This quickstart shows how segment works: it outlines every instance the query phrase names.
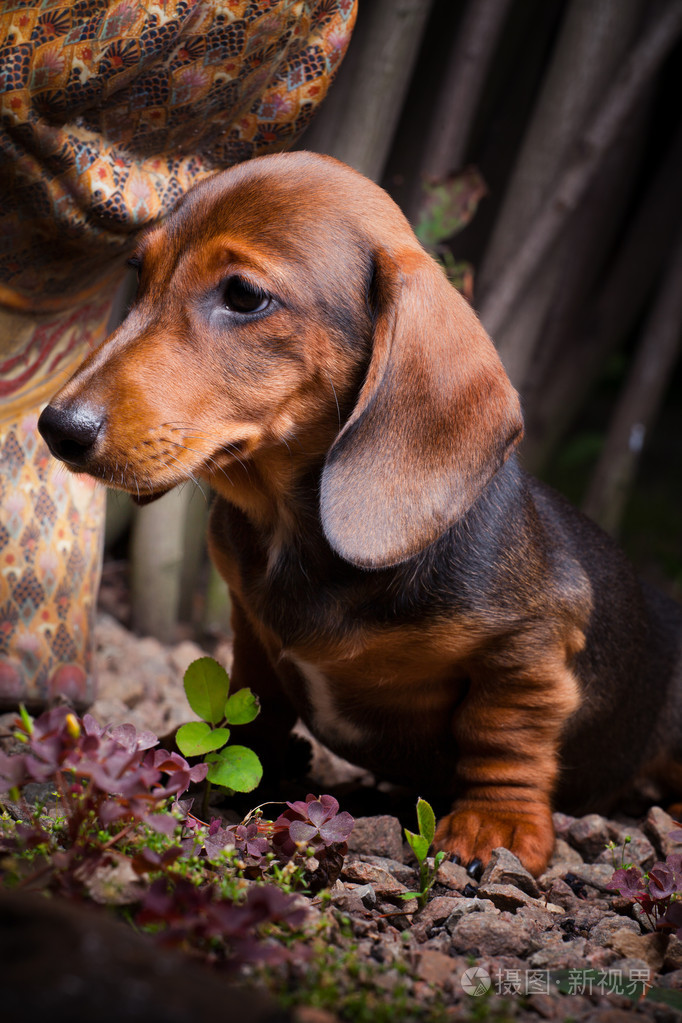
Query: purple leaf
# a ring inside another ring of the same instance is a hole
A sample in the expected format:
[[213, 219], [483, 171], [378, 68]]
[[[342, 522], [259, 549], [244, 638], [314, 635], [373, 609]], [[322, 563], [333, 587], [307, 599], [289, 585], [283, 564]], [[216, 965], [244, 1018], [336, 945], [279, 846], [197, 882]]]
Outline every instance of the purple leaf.
[[311, 842], [313, 838], [319, 834], [318, 829], [314, 826], [301, 821], [293, 821], [290, 826], [289, 833], [291, 840], [295, 843], [307, 843]]
[[666, 865], [673, 870], [676, 876], [676, 882], [678, 886], [678, 891], [682, 894], [682, 853], [671, 853], [666, 858]]
[[87, 736], [92, 736], [98, 738], [106, 734], [108, 727], [103, 730], [93, 716], [88, 713], [85, 713], [82, 719], [82, 724], [84, 731]]
[[20, 787], [23, 783], [26, 777], [26, 770], [25, 759], [23, 755], [9, 756], [0, 751], [0, 792], [4, 793], [15, 787]]
[[354, 826], [354, 819], [350, 813], [343, 811], [324, 824], [320, 829], [320, 834], [327, 845], [346, 842]]
[[209, 769], [209, 765], [205, 763], [201, 763], [193, 766], [189, 771], [189, 775], [190, 781], [196, 784], [204, 780]]
[[308, 806], [308, 817], [310, 821], [316, 828], [320, 828], [329, 818], [335, 814], [339, 804], [334, 800], [337, 808], [325, 806], [321, 800], [314, 800]]
[[177, 819], [170, 814], [164, 813], [151, 813], [145, 815], [143, 819], [152, 830], [158, 833], [165, 835], [172, 838], [179, 823]]
[[666, 912], [659, 922], [659, 926], [664, 925], [675, 930], [676, 937], [682, 940], [682, 903], [678, 902], [672, 902], [668, 907]]
[[[287, 802], [287, 806], [293, 811], [303, 817], [307, 818], [308, 814], [308, 808], [311, 802], [316, 801], [317, 797], [310, 792], [306, 797], [305, 801], [299, 800], [292, 802]], [[332, 798], [322, 796], [321, 800]]]
[[322, 804], [327, 812], [327, 819], [336, 814], [339, 809], [339, 804], [335, 797], [328, 794], [326, 794], [319, 797], [319, 800]]
[[151, 731], [138, 732], [132, 724], [126, 723], [113, 728], [110, 733], [111, 738], [128, 751], [132, 752], [145, 750], [158, 745], [158, 738]]
[[97, 813], [102, 824], [106, 827], [115, 821], [130, 816], [130, 811], [120, 803], [113, 800], [107, 800], [102, 802]]
[[625, 898], [635, 899], [638, 894], [645, 891], [645, 883], [640, 868], [633, 866], [626, 870], [622, 869], [617, 870], [609, 882], [607, 883], [606, 888], [617, 891]]
[[56, 768], [54, 764], [47, 763], [38, 759], [37, 757], [27, 754], [23, 759], [28, 774], [36, 781], [47, 781], [54, 776]]
[[650, 870], [648, 874], [649, 888], [649, 894], [655, 900], [661, 900], [669, 898], [676, 890], [674, 871], [665, 863], [657, 863]]

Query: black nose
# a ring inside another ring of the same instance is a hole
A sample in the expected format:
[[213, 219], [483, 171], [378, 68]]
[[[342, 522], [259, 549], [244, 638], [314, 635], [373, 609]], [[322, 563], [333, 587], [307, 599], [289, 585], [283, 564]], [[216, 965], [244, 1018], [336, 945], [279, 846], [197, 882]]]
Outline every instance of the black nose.
[[88, 406], [76, 405], [62, 409], [48, 405], [38, 419], [38, 429], [53, 455], [68, 464], [77, 467], [84, 467], [93, 451], [94, 445], [104, 420], [103, 413]]

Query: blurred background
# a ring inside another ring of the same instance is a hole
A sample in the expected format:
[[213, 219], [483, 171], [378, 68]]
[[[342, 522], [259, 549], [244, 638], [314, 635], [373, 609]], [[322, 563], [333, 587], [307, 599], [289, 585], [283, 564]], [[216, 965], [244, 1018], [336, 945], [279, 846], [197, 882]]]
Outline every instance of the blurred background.
[[[476, 308], [523, 400], [527, 431], [520, 455], [527, 468], [559, 489], [619, 539], [642, 575], [682, 600], [682, 115], [682, 0], [360, 0], [357, 25], [344, 63], [325, 103], [297, 147], [332, 154], [382, 184], [402, 207], [422, 241]], [[109, 493], [101, 607], [135, 629], [168, 642], [190, 637], [209, 645], [230, 631], [226, 591], [208, 563], [204, 538], [210, 496], [189, 484], [144, 509], [135, 509], [126, 494]], [[131, 283], [121, 293], [117, 317], [123, 314], [131, 296]]]

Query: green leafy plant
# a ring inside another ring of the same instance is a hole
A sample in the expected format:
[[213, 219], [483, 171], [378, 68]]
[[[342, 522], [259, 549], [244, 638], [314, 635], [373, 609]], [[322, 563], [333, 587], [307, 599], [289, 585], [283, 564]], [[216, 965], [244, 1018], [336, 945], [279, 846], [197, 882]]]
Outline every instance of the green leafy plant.
[[[625, 855], [626, 851], [626, 847], [630, 844], [632, 840], [630, 835], [625, 835], [622, 842], [622, 847], [613, 841], [609, 842], [606, 847], [607, 851], [611, 853], [614, 870], [622, 869], [627, 871], [633, 864], [629, 861], [627, 861]], [[620, 849], [620, 857], [617, 856]]]
[[420, 879], [420, 892], [405, 892], [401, 897], [406, 900], [417, 898], [420, 909], [427, 903], [429, 893], [435, 881], [438, 870], [446, 854], [444, 851], [437, 852], [431, 865], [429, 861], [428, 854], [435, 836], [436, 822], [434, 811], [429, 803], [424, 798], [419, 798], [416, 809], [419, 832], [415, 833], [405, 828], [405, 836], [417, 859], [419, 865]]
[[177, 731], [176, 744], [185, 757], [203, 757], [208, 768], [206, 802], [211, 785], [218, 785], [229, 793], [253, 791], [261, 781], [263, 770], [258, 756], [250, 748], [240, 745], [228, 744], [231, 736], [230, 726], [248, 724], [256, 718], [260, 710], [259, 698], [248, 688], [243, 688], [230, 695], [230, 679], [226, 670], [212, 657], [203, 657], [190, 664], [184, 676], [184, 688], [190, 707], [202, 720], [182, 725]]
[[480, 201], [487, 193], [486, 185], [476, 168], [470, 167], [458, 173], [440, 180], [432, 179], [423, 182], [421, 201], [415, 224], [415, 233], [427, 250], [440, 261], [451, 283], [471, 301], [473, 297], [473, 269], [468, 262], [455, 260], [446, 241], [461, 231], [472, 220]]

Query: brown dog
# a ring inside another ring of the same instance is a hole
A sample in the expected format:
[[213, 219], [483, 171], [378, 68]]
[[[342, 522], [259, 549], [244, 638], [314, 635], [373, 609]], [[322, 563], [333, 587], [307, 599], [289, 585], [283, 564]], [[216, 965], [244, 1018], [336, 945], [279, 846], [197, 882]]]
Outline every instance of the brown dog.
[[438, 845], [470, 862], [506, 845], [536, 874], [545, 867], [553, 847], [552, 804], [572, 809], [605, 807], [639, 772], [682, 757], [682, 613], [675, 605], [642, 586], [609, 538], [549, 489], [523, 473], [512, 453], [523, 433], [518, 398], [475, 314], [421, 247], [399, 209], [379, 187], [331, 158], [297, 153], [259, 158], [209, 178], [182, 199], [166, 223], [143, 237], [132, 263], [139, 268], [139, 295], [125, 322], [84, 364], [41, 415], [40, 428], [53, 453], [71, 468], [150, 500], [187, 478], [206, 478], [217, 492], [210, 528], [211, 554], [230, 588], [234, 606], [234, 682], [261, 692], [269, 753], [299, 713], [315, 735], [338, 753], [384, 777], [416, 784], [427, 798], [442, 793], [455, 803], [438, 825]]

